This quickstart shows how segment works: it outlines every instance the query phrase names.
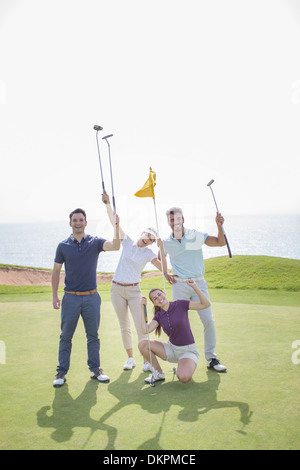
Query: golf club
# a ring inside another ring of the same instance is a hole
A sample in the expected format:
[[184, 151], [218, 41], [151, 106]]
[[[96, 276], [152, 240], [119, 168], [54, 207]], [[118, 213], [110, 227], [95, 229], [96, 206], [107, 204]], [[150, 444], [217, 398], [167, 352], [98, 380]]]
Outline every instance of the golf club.
[[[216, 208], [217, 209], [217, 213], [219, 213], [219, 211], [216, 200], [214, 194], [214, 193], [211, 186], [214, 181], [213, 178], [212, 181], [211, 179], [207, 185], [210, 189], [212, 193]], [[232, 255], [228, 241], [223, 225], [222, 224], [222, 229], [226, 243], [230, 259], [232, 256]]]
[[116, 213], [116, 208], [114, 192], [113, 182], [112, 169], [111, 160], [110, 145], [107, 139], [108, 139], [113, 136], [113, 134], [109, 134], [109, 135], [103, 137], [102, 140], [105, 139], [108, 146], [109, 157], [110, 167], [111, 181], [112, 193], [112, 197], [113, 203], [114, 213]]
[[[153, 371], [152, 360], [151, 352], [150, 341], [149, 335], [148, 322], [147, 309], [146, 305], [142, 305], [144, 306], [144, 315], [146, 326], [148, 341], [149, 352], [151, 368]], [[155, 387], [155, 384], [153, 380], [153, 376], [152, 374], [150, 382], [150, 386]]]
[[94, 130], [96, 130], [96, 137], [98, 153], [100, 168], [101, 176], [102, 180], [102, 184], [103, 194], [105, 194], [106, 193], [105, 188], [103, 175], [102, 168], [100, 153], [98, 138], [98, 132], [104, 129], [102, 127], [98, 125], [94, 125]]

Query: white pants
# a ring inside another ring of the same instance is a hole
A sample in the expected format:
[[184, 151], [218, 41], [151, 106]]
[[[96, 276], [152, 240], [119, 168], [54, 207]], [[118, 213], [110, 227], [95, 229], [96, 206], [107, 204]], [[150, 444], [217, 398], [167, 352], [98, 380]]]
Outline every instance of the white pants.
[[[207, 362], [216, 357], [215, 351], [216, 345], [216, 337], [215, 326], [211, 307], [198, 311], [198, 315], [199, 315], [204, 327], [204, 347], [205, 357]], [[185, 299], [197, 302], [199, 301], [199, 299], [193, 288], [187, 285], [186, 282], [177, 282], [172, 285], [172, 299], [173, 301], [181, 299]], [[207, 297], [209, 300], [209, 296], [207, 286], [207, 282], [203, 279], [195, 282], [200, 289]]]
[[131, 326], [131, 323], [128, 308], [129, 308], [133, 319], [138, 337], [138, 340], [148, 337], [142, 333], [141, 320], [141, 293], [140, 286], [122, 286], [112, 283], [111, 290], [111, 300], [119, 321], [124, 349], [133, 349]]

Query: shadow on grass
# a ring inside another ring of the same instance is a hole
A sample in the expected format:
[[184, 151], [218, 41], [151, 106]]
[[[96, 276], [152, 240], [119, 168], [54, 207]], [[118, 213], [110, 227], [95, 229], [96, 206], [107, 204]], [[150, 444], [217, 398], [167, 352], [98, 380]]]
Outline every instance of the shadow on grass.
[[81, 394], [74, 400], [69, 393], [67, 382], [63, 387], [55, 389], [55, 395], [52, 407], [52, 415], [48, 416], [48, 411], [51, 410], [50, 406], [42, 407], [37, 413], [37, 424], [43, 428], [54, 428], [51, 438], [59, 443], [65, 442], [71, 439], [74, 427], [87, 428], [91, 429], [89, 435], [86, 441], [82, 446], [82, 450], [86, 446], [92, 435], [95, 431], [100, 430], [107, 433], [108, 440], [106, 449], [114, 449], [114, 444], [117, 434], [116, 428], [100, 422], [90, 417], [90, 411], [97, 403], [97, 391], [99, 383], [95, 381], [89, 380]]
[[[200, 416], [214, 409], [229, 408], [238, 408], [240, 412], [241, 429], [236, 432], [246, 434], [245, 427], [249, 424], [252, 413], [247, 403], [235, 401], [217, 401], [217, 392], [221, 379], [221, 375], [212, 371], [207, 371], [207, 381], [201, 383], [191, 382], [187, 384], [182, 384], [176, 379], [162, 383], [157, 383], [155, 387], [150, 387], [144, 383], [145, 374], [143, 373], [135, 380], [129, 383], [132, 371], [121, 372], [120, 377], [108, 385], [108, 391], [119, 401], [110, 410], [103, 414], [99, 420], [95, 420], [90, 417], [91, 408], [97, 404], [97, 394], [98, 384], [93, 381], [89, 381], [81, 394], [74, 400], [69, 393], [67, 383], [63, 387], [55, 390], [55, 396], [52, 406], [52, 415], [48, 416], [47, 412], [51, 409], [50, 406], [41, 408], [37, 414], [37, 421], [39, 426], [45, 428], [54, 428], [51, 438], [60, 443], [71, 439], [74, 427], [85, 427], [90, 429], [90, 435], [82, 446], [84, 449], [95, 430], [100, 430], [107, 433], [107, 443], [106, 450], [114, 450], [118, 429], [105, 423], [107, 420], [122, 409], [131, 405], [138, 405], [149, 414], [162, 414], [162, 419], [155, 435], [140, 445], [138, 450], [161, 450], [160, 439], [163, 429], [166, 415], [173, 405], [181, 407], [176, 419], [186, 422], [193, 422], [198, 420]], [[134, 418], [130, 424], [134, 425]], [[145, 416], [145, 421], [149, 417]]]
[[[163, 414], [160, 425], [155, 436], [141, 444], [138, 449], [141, 450], [163, 450], [160, 444], [160, 437], [163, 431], [165, 418], [167, 413], [173, 405], [181, 407], [176, 419], [186, 422], [193, 422], [198, 420], [200, 415], [207, 413], [213, 409], [230, 408], [238, 408], [240, 412], [240, 420], [242, 424], [242, 428], [236, 432], [246, 434], [244, 429], [250, 422], [250, 418], [252, 414], [247, 403], [235, 401], [217, 401], [217, 392], [221, 379], [221, 375], [213, 371], [207, 371], [207, 381], [202, 383], [197, 383], [192, 381], [187, 384], [182, 384], [176, 379], [169, 382], [158, 382], [154, 388], [144, 384], [145, 374], [141, 374], [137, 379], [126, 387], [130, 376], [128, 372], [122, 373], [118, 380], [112, 383], [108, 386], [109, 392], [117, 398], [119, 402], [105, 414], [101, 417], [100, 422], [103, 423], [113, 415], [126, 406], [133, 404], [138, 404], [143, 409], [151, 414]], [[124, 389], [128, 391], [126, 397], [124, 397]]]

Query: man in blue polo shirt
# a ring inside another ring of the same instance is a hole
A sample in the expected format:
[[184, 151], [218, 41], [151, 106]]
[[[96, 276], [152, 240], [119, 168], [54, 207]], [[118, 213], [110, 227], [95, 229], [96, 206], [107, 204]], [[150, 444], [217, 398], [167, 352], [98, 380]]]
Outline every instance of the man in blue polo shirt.
[[[69, 216], [72, 233], [70, 237], [59, 243], [56, 252], [52, 276], [53, 306], [55, 310], [61, 307], [61, 332], [59, 346], [59, 363], [57, 369], [57, 374], [53, 383], [53, 387], [61, 387], [66, 381], [66, 375], [69, 369], [72, 344], [72, 340], [80, 315], [82, 316], [87, 337], [88, 363], [92, 378], [105, 383], [109, 382], [109, 378], [100, 367], [100, 344], [98, 333], [100, 322], [100, 312], [101, 298], [97, 291], [97, 264], [100, 251], [114, 251], [120, 249], [119, 230], [119, 217], [115, 215], [115, 231], [113, 241], [108, 241], [102, 238], [95, 237], [85, 234], [85, 228], [87, 224], [85, 211], [79, 208], [71, 212]], [[61, 270], [63, 263], [65, 267], [65, 284], [63, 300], [59, 302], [58, 291]]]
[[[197, 285], [204, 294], [209, 298], [207, 287], [207, 283], [204, 278], [204, 262], [202, 248], [203, 244], [213, 247], [220, 247], [226, 244], [222, 229], [224, 219], [220, 213], [217, 213], [216, 220], [218, 231], [217, 237], [209, 235], [198, 231], [185, 228], [183, 214], [180, 208], [174, 207], [166, 212], [168, 223], [172, 230], [171, 235], [163, 241], [164, 254], [169, 256], [173, 272], [173, 276], [168, 275], [167, 278], [172, 285], [172, 300], [185, 299], [193, 301], [197, 301], [194, 291], [186, 282], [187, 279], [194, 279]], [[218, 361], [215, 353], [216, 343], [216, 339], [215, 326], [211, 308], [212, 307], [198, 311], [199, 315], [204, 327], [204, 349], [208, 368], [221, 372], [225, 372], [227, 368]]]

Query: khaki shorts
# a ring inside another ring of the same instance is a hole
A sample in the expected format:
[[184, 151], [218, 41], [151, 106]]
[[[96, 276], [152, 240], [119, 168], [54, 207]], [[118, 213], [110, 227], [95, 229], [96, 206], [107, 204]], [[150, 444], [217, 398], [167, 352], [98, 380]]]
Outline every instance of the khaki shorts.
[[176, 346], [169, 342], [168, 343], [164, 342], [163, 343], [166, 353], [167, 361], [174, 363], [178, 363], [180, 359], [186, 358], [190, 358], [191, 359], [197, 364], [198, 364], [199, 357], [199, 353], [195, 343], [189, 345], [183, 346]]

